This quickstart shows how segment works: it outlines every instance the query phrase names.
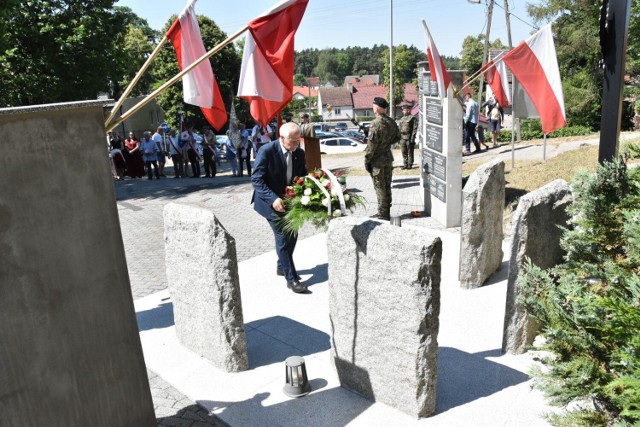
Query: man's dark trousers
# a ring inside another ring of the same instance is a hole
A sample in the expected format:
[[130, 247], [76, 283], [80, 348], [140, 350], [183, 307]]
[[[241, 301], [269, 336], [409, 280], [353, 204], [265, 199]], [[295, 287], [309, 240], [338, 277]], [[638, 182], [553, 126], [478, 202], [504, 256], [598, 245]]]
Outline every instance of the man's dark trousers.
[[294, 263], [292, 254], [293, 254], [297, 241], [298, 236], [297, 233], [291, 233], [283, 231], [276, 220], [267, 220], [272, 229], [275, 239], [275, 245], [276, 253], [278, 257], [277, 270], [285, 272], [285, 279], [289, 282], [295, 281], [298, 276]]

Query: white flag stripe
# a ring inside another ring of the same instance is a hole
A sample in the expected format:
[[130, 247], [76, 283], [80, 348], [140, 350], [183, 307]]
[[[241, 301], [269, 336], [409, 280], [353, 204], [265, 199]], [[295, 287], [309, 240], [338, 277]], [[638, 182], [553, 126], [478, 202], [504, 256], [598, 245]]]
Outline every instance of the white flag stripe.
[[546, 78], [558, 98], [558, 102], [562, 110], [562, 114], [566, 117], [562, 86], [561, 81], [552, 31], [551, 24], [547, 24], [546, 26], [526, 40], [526, 42], [540, 63], [542, 68], [545, 72]]
[[[209, 59], [201, 63], [183, 77], [184, 102], [207, 108], [211, 108], [214, 103], [213, 97], [214, 93], [213, 84], [214, 78]], [[206, 53], [202, 40], [196, 14], [194, 9], [196, 0], [190, 0], [186, 7], [181, 13], [179, 17], [180, 27], [182, 64], [184, 69], [201, 57]]]
[[262, 13], [257, 19], [261, 17], [270, 15], [275, 13], [288, 7], [297, 1], [295, 0], [283, 0], [273, 6], [269, 9]]
[[275, 101], [282, 101], [283, 85], [275, 73], [269, 62], [257, 47], [251, 32], [247, 32], [245, 40], [245, 45], [238, 89], [237, 96], [259, 96], [266, 100]]
[[503, 105], [505, 106], [511, 104], [512, 101], [511, 96], [511, 91], [509, 90], [509, 86], [507, 70], [505, 63], [501, 60], [496, 66], [496, 68], [499, 74], [502, 88], [505, 96], [509, 104]]

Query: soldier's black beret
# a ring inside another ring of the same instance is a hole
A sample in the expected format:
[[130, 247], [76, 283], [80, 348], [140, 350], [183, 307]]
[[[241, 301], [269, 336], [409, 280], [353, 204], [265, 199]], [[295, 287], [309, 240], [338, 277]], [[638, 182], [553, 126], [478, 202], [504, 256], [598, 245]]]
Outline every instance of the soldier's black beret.
[[389, 105], [387, 101], [383, 98], [379, 97], [375, 97], [373, 100], [373, 104], [385, 109], [388, 108]]

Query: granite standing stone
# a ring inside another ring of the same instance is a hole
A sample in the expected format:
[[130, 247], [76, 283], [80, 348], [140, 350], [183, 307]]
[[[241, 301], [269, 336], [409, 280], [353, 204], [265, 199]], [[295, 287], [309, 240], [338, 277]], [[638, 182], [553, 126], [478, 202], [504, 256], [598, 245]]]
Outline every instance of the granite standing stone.
[[480, 166], [469, 178], [463, 190], [463, 198], [459, 279], [461, 287], [469, 289], [481, 287], [488, 277], [501, 267], [503, 255], [502, 247], [503, 235], [503, 214], [505, 195], [504, 162], [497, 158]]
[[[0, 159], [0, 426], [36, 426], [149, 427], [157, 425], [139, 336], [105, 139], [103, 101], [80, 102], [0, 109], [0, 134], [2, 138], [2, 155]], [[63, 135], [80, 136], [67, 139]]]
[[199, 207], [169, 203], [164, 209], [166, 269], [169, 290], [173, 304], [176, 334], [180, 342], [186, 347], [209, 360], [216, 366], [229, 372], [248, 370], [248, 360], [240, 291], [235, 241], [226, 231], [210, 210]]
[[382, 402], [417, 417], [427, 416], [435, 412], [437, 373], [437, 337], [439, 324], [442, 241], [422, 229], [411, 227], [398, 227], [362, 218], [346, 217], [331, 221], [328, 233], [328, 250], [332, 360], [342, 385], [370, 399]]
[[519, 278], [523, 271], [525, 258], [529, 258], [533, 264], [543, 269], [551, 268], [561, 262], [564, 253], [560, 246], [560, 239], [563, 233], [561, 227], [566, 227], [569, 217], [567, 209], [572, 200], [570, 186], [563, 180], [558, 179], [524, 196], [520, 200], [512, 221], [513, 236], [511, 243], [507, 290], [502, 350], [509, 353], [518, 354], [526, 351], [526, 346], [532, 344], [539, 329], [539, 323], [527, 313], [524, 307], [517, 302], [520, 293]]

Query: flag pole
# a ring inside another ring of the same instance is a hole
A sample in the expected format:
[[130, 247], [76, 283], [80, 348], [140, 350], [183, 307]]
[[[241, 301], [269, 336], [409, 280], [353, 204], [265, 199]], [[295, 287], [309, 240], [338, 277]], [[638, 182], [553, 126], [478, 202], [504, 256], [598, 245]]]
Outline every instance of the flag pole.
[[[486, 64], [477, 71], [463, 83], [463, 86], [455, 92], [455, 96], [464, 89], [470, 86], [470, 84], [477, 80], [483, 73], [495, 67], [497, 64], [496, 62], [492, 62]], [[494, 61], [498, 59], [506, 53], [502, 52], [494, 58]]]
[[126, 120], [131, 116], [174, 84], [203, 61], [206, 60], [221, 50], [234, 40], [250, 27], [247, 25], [220, 43], [191, 64], [146, 97], [123, 114], [122, 114], [120, 118], [106, 125], [106, 130], [109, 131], [122, 122]]
[[129, 84], [121, 96], [118, 101], [112, 109], [109, 115], [105, 121], [105, 128], [113, 118], [118, 110], [121, 106], [126, 98], [130, 93], [138, 82], [148, 67], [158, 54], [165, 43], [168, 40], [165, 34], [156, 47], [137, 73], [134, 78]]

